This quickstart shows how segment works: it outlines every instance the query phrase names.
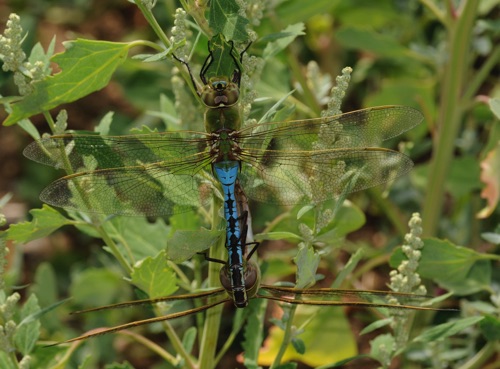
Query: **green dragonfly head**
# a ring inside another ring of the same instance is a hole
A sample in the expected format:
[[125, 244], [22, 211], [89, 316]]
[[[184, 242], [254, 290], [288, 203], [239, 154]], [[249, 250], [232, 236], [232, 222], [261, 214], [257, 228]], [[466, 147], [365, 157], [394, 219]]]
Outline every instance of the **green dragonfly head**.
[[201, 98], [206, 107], [211, 108], [230, 107], [236, 104], [239, 99], [239, 88], [237, 84], [231, 81], [225, 76], [221, 76], [219, 77], [211, 77], [206, 85], [204, 85], [201, 94]]

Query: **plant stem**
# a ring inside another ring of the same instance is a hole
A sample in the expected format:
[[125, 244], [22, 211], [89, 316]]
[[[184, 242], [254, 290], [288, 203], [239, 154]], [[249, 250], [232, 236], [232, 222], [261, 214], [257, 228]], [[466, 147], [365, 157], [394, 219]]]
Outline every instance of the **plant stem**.
[[498, 342], [490, 341], [473, 357], [457, 369], [477, 369], [482, 368], [484, 363], [492, 357], [499, 348], [498, 346]]
[[282, 343], [278, 352], [272, 364], [269, 369], [273, 369], [279, 366], [291, 340], [292, 336], [292, 332], [293, 320], [297, 305], [289, 307], [289, 313], [286, 326], [284, 331], [284, 335]]
[[[197, 366], [192, 359], [190, 354], [186, 351], [179, 337], [171, 325], [168, 321], [162, 321], [163, 328], [169, 339], [171, 343], [178, 355], [182, 357], [185, 361], [187, 366], [191, 369], [196, 369]], [[165, 352], [164, 350], [161, 351]]]
[[297, 81], [301, 85], [303, 92], [303, 96], [305, 100], [306, 106], [313, 110], [315, 116], [320, 116], [321, 112], [321, 108], [318, 103], [314, 94], [311, 90], [304, 75], [298, 62], [296, 57], [295, 48], [292, 43], [286, 50], [287, 57], [288, 63], [291, 68], [293, 75]]
[[171, 46], [171, 42], [163, 31], [161, 27], [156, 20], [150, 9], [149, 9], [143, 4], [141, 0], [135, 0], [135, 3], [137, 6], [141, 11], [148, 22], [160, 40], [165, 46], [167, 48]]
[[[178, 360], [172, 355], [166, 351], [159, 345], [143, 336], [128, 330], [124, 330], [119, 332], [120, 334], [132, 337], [136, 341], [142, 344], [147, 347], [152, 351], [156, 353], [166, 361], [172, 364], [172, 365], [176, 365]], [[190, 366], [191, 368], [195, 368], [195, 366]]]
[[400, 209], [392, 202], [382, 196], [380, 189], [376, 188], [372, 188], [367, 191], [371, 199], [375, 201], [376, 205], [380, 208], [382, 213], [386, 215], [386, 216], [397, 230], [400, 236], [404, 236], [407, 231], [407, 227], [405, 217], [402, 213]]
[[422, 216], [424, 233], [425, 237], [435, 235], [442, 210], [442, 205], [444, 197], [444, 186], [451, 163], [456, 140], [463, 115], [461, 95], [464, 87], [464, 83], [468, 68], [471, 64], [470, 41], [471, 30], [474, 22], [479, 0], [467, 0], [458, 19], [450, 26], [449, 47], [449, 63], [445, 66], [441, 92], [441, 100], [439, 112], [437, 137], [434, 137], [434, 152], [431, 160], [429, 178]]
[[439, 9], [434, 1], [430, 0], [420, 0], [420, 2], [430, 10], [442, 24], [448, 27], [449, 26], [449, 22], [448, 22], [444, 12], [440, 9]]
[[[199, 366], [200, 369], [211, 369], [215, 367], [215, 363], [216, 349], [221, 318], [223, 305], [219, 305], [208, 310], [207, 313], [201, 340]], [[220, 267], [218, 263], [210, 262], [209, 264], [208, 281], [209, 287], [220, 286], [219, 275]], [[225, 250], [225, 238], [221, 236], [221, 240], [217, 244], [210, 248], [209, 258], [224, 260]], [[216, 222], [220, 218], [218, 212], [221, 207], [221, 201], [218, 197], [214, 196], [214, 203], [212, 213], [212, 229], [215, 229], [220, 222]]]
[[500, 60], [500, 48], [493, 49], [493, 50], [479, 70], [468, 84], [467, 90], [464, 92], [463, 99], [464, 103], [466, 103], [473, 98], [479, 89], [481, 85], [490, 75], [492, 69], [497, 65]]
[[122, 267], [127, 273], [129, 275], [132, 273], [133, 269], [131, 265], [127, 261], [122, 254], [114, 241], [108, 234], [104, 228], [100, 225], [94, 225], [100, 236], [105, 243], [109, 248], [114, 257], [115, 257]]

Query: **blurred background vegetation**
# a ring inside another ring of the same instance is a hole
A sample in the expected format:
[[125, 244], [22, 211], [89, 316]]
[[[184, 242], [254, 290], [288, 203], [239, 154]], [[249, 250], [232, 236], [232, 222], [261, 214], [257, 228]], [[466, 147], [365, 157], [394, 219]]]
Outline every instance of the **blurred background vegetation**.
[[[500, 2], [495, 0], [467, 1], [328, 0], [311, 2], [289, 1], [252, 2], [265, 13], [260, 21], [250, 25], [258, 36], [247, 54], [263, 57], [266, 43], [261, 37], [279, 32], [292, 24], [305, 23], [305, 33], [277, 55], [267, 60], [256, 88], [260, 101], [254, 105], [251, 116], [257, 119], [275, 102], [296, 88], [286, 106], [295, 108], [295, 117], [314, 117], [323, 109], [334, 79], [346, 65], [355, 69], [342, 106], [344, 112], [383, 104], [407, 105], [419, 109], [425, 116], [425, 122], [393, 143], [414, 159], [416, 166], [410, 175], [397, 181], [390, 189], [376, 188], [349, 197], [355, 203], [348, 236], [338, 236], [338, 245], [327, 250], [319, 269], [328, 284], [357, 249], [364, 247], [363, 260], [347, 286], [366, 289], [384, 289], [388, 279], [389, 258], [393, 249], [400, 245], [412, 212], [422, 212], [424, 235], [445, 240], [473, 251], [469, 258], [488, 260], [485, 264], [454, 269], [461, 278], [448, 283], [439, 279], [440, 269], [436, 268], [424, 276], [434, 281], [428, 294], [439, 294], [445, 288], [454, 292], [457, 299], [449, 303], [462, 308], [462, 317], [488, 314], [498, 322], [500, 311], [498, 296], [498, 247], [500, 243], [500, 212], [497, 205], [500, 185], [499, 77], [500, 73]], [[22, 245], [10, 245], [5, 282], [10, 287], [31, 286], [43, 306], [43, 295], [49, 302], [78, 294], [77, 307], [93, 300], [94, 306], [134, 298], [132, 288], [123, 280], [119, 265], [101, 250], [102, 241], [72, 227], [65, 227], [50, 235]], [[191, 114], [193, 121], [183, 122], [177, 127], [165, 115], [167, 101], [173, 103], [179, 93], [172, 84], [175, 66], [169, 59], [149, 64], [128, 57], [105, 88], [75, 102], [61, 106], [68, 111], [70, 130], [92, 130], [110, 110], [114, 112], [110, 134], [125, 134], [135, 127], [194, 129], [202, 130], [202, 108]], [[55, 34], [55, 53], [64, 52], [63, 42], [79, 38], [125, 42], [139, 39], [156, 41], [157, 37], [135, 4], [122, 0], [94, 1], [9, 0], [0, 4], [0, 32], [11, 12], [19, 14], [26, 37], [22, 46], [27, 55], [38, 41], [46, 50]], [[21, 152], [33, 139], [18, 126], [0, 127], [0, 199], [9, 192], [14, 196], [2, 209], [9, 225], [32, 219], [28, 210], [40, 208], [39, 194], [44, 187], [61, 176], [59, 172], [25, 159]], [[478, 326], [470, 329], [445, 344], [449, 358], [443, 360], [445, 367], [462, 368], [498, 368], [499, 348], [486, 342], [499, 338], [485, 335]], [[137, 368], [170, 368], [143, 347], [106, 337], [73, 357], [71, 367], [85, 367], [80, 360], [91, 351], [95, 356], [87, 368], [125, 359]], [[46, 339], [67, 339], [93, 327], [115, 324], [132, 320], [134, 313], [122, 311], [67, 321], [66, 313], [76, 306], [66, 306], [46, 315], [42, 323]], [[260, 258], [268, 261], [268, 280], [293, 280], [295, 244], [284, 241], [265, 242], [259, 249]], [[179, 1], [158, 1], [153, 11], [164, 32], [170, 35]], [[262, 232], [279, 213], [274, 207], [251, 204], [255, 232]], [[357, 339], [360, 352], [368, 352], [371, 335], [357, 335], [364, 322], [363, 312], [347, 310], [346, 314]], [[1, 73], [0, 94], [6, 96], [18, 95], [10, 73]], [[219, 367], [238, 367], [240, 349], [236, 341]], [[190, 63], [198, 68], [206, 56], [206, 38], [196, 44]], [[44, 116], [38, 115], [30, 119], [41, 133], [49, 131]], [[403, 367], [438, 367], [436, 363], [424, 361]], [[446, 321], [441, 317], [421, 324], [428, 326]], [[230, 331], [232, 322], [223, 323], [222, 331]], [[281, 219], [281, 230], [293, 227]], [[450, 256], [448, 264], [459, 263]], [[307, 87], [315, 98], [308, 98]], [[8, 115], [2, 110], [1, 121]]]

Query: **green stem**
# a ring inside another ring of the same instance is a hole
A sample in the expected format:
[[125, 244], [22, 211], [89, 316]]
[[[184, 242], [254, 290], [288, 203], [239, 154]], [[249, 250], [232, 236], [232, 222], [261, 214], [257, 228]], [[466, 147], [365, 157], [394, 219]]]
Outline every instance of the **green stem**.
[[434, 1], [430, 0], [420, 0], [420, 2], [432, 12], [441, 23], [447, 27], [449, 27], [449, 23], [444, 12], [440, 9], [438, 7]]
[[215, 359], [215, 364], [216, 366], [231, 346], [240, 331], [243, 324], [244, 320], [241, 320], [239, 324], [237, 326], [233, 326], [233, 328], [229, 336], [226, 340], [223, 346], [220, 350]]
[[479, 89], [481, 85], [491, 74], [492, 69], [499, 63], [500, 59], [500, 48], [496, 47], [493, 51], [489, 56], [481, 67], [479, 71], [476, 73], [471, 82], [469, 82], [467, 89], [464, 94], [462, 99], [465, 104], [472, 99]]
[[191, 356], [185, 349], [183, 345], [181, 340], [170, 323], [167, 321], [163, 321], [162, 324], [164, 330], [168, 337], [170, 342], [174, 348], [175, 352], [185, 360], [187, 366], [191, 369], [197, 369], [197, 365], [194, 362]]
[[311, 90], [303, 73], [301, 67], [296, 58], [295, 48], [292, 43], [286, 50], [288, 64], [291, 68], [292, 73], [294, 77], [301, 86], [303, 92], [303, 96], [307, 107], [313, 110], [315, 116], [320, 116], [321, 112], [321, 108], [318, 103], [314, 94]]
[[[375, 257], [369, 259], [353, 272], [351, 280], [357, 280], [362, 276], [366, 274], [367, 272], [372, 270], [381, 265], [387, 264], [389, 257], [390, 256], [386, 254], [382, 254], [381, 256]], [[353, 286], [351, 285], [347, 286], [346, 283], [343, 283], [342, 288], [348, 288]]]
[[[166, 351], [159, 345], [143, 336], [128, 330], [124, 330], [119, 332], [119, 334], [128, 336], [132, 338], [160, 356], [166, 361], [170, 363], [174, 366], [178, 364], [178, 360], [172, 355]], [[193, 368], [195, 366], [190, 366]]]
[[381, 210], [381, 211], [390, 221], [397, 230], [400, 236], [404, 236], [407, 231], [407, 226], [405, 218], [400, 209], [392, 202], [382, 196], [380, 189], [376, 188], [372, 188], [368, 190], [371, 199], [374, 200], [377, 205]]
[[102, 225], [95, 225], [96, 230], [98, 231], [100, 236], [113, 255], [118, 261], [122, 267], [127, 273], [129, 275], [132, 273], [133, 269], [132, 267], [124, 257], [118, 248], [116, 244], [112, 238], [108, 234]]
[[19, 363], [16, 356], [15, 352], [10, 352], [9, 355], [11, 363], [15, 365], [17, 367], [15, 368], [20, 368]]
[[463, 113], [461, 96], [464, 86], [465, 77], [472, 60], [470, 50], [470, 37], [475, 18], [479, 0], [467, 0], [459, 17], [450, 29], [449, 45], [450, 51], [448, 59], [449, 63], [444, 69], [444, 78], [440, 95], [442, 99], [440, 105], [439, 112], [437, 137], [434, 138], [434, 152], [431, 160], [429, 178], [423, 209], [423, 228], [425, 237], [432, 236], [436, 233], [441, 213], [445, 190], [444, 186], [453, 157], [454, 144], [458, 134]]
[[207, 2], [199, 0], [190, 2], [185, 0], [180, 0], [181, 4], [185, 11], [194, 19], [196, 23], [203, 32], [210, 37], [214, 35], [205, 17], [205, 15], [207, 8]]
[[297, 306], [298, 305], [294, 305], [289, 308], [289, 314], [286, 326], [284, 331], [284, 335], [282, 343], [278, 352], [272, 364], [269, 369], [273, 369], [279, 366], [285, 353], [287, 348], [290, 343], [292, 338], [292, 334], [293, 320]]
[[129, 43], [129, 48], [131, 48], [137, 46], [147, 46], [161, 52], [165, 51], [166, 50], [159, 45], [153, 42], [146, 40], [136, 40]]
[[[219, 305], [208, 310], [206, 316], [200, 347], [200, 351], [199, 368], [204, 369], [211, 369], [215, 367], [215, 356], [223, 305]], [[209, 263], [208, 282], [210, 287], [220, 286], [219, 275], [220, 267], [217, 263], [211, 262]], [[221, 240], [217, 244], [210, 248], [209, 257], [216, 259], [223, 260], [225, 255], [225, 238], [221, 236]], [[212, 219], [213, 229], [217, 228], [215, 224], [219, 224], [218, 219], [220, 219], [218, 212], [221, 207], [221, 200], [214, 196], [214, 204], [212, 212]], [[208, 300], [209, 303], [213, 301]]]
[[145, 6], [141, 0], [135, 0], [135, 3], [137, 6], [141, 11], [151, 27], [154, 31], [160, 40], [165, 46], [167, 48], [171, 47], [171, 42], [163, 31], [161, 27], [156, 20], [156, 19], [150, 9], [149, 9]]
[[493, 357], [496, 351], [500, 351], [500, 347], [498, 343], [494, 341], [490, 341], [473, 357], [457, 369], [476, 369], [483, 368], [483, 364]]

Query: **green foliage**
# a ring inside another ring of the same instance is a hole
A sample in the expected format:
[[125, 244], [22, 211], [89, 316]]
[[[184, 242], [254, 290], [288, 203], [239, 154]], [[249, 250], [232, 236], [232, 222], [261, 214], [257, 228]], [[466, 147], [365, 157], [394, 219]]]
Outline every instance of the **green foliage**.
[[67, 218], [56, 210], [48, 206], [43, 205], [42, 209], [35, 209], [30, 211], [33, 218], [31, 221], [18, 223], [11, 226], [8, 232], [8, 239], [21, 243], [25, 243], [34, 240], [45, 237], [49, 235], [61, 227], [65, 225], [75, 224], [75, 222]]
[[34, 84], [34, 92], [26, 99], [12, 105], [12, 112], [3, 124], [8, 126], [14, 124], [20, 120], [51, 109], [63, 104], [75, 101], [93, 92], [101, 89], [107, 85], [116, 69], [123, 63], [130, 47], [130, 44], [85, 40], [81, 39], [66, 44], [66, 52], [53, 56], [52, 61], [58, 64], [62, 72]]
[[213, 30], [214, 34], [221, 33], [229, 40], [240, 41], [247, 42], [247, 33], [245, 29], [249, 22], [249, 20], [239, 14], [239, 6], [236, 2], [228, 0], [215, 0], [210, 2], [209, 23], [210, 28]]
[[[424, 248], [422, 250], [422, 257], [418, 271], [421, 276], [434, 280], [446, 289], [450, 290], [459, 295], [466, 295], [489, 289], [492, 282], [492, 270], [491, 261], [493, 258], [489, 255], [477, 252], [472, 249], [454, 245], [450, 242], [437, 239], [426, 239]], [[398, 266], [403, 256], [398, 252], [394, 253], [391, 259], [391, 265]]]
[[142, 261], [139, 266], [135, 267], [131, 275], [132, 279], [132, 283], [148, 294], [152, 298], [154, 298], [171, 295], [177, 290], [175, 273], [168, 265], [165, 253], [164, 251], [157, 254], [154, 258], [148, 257], [143, 260]]

